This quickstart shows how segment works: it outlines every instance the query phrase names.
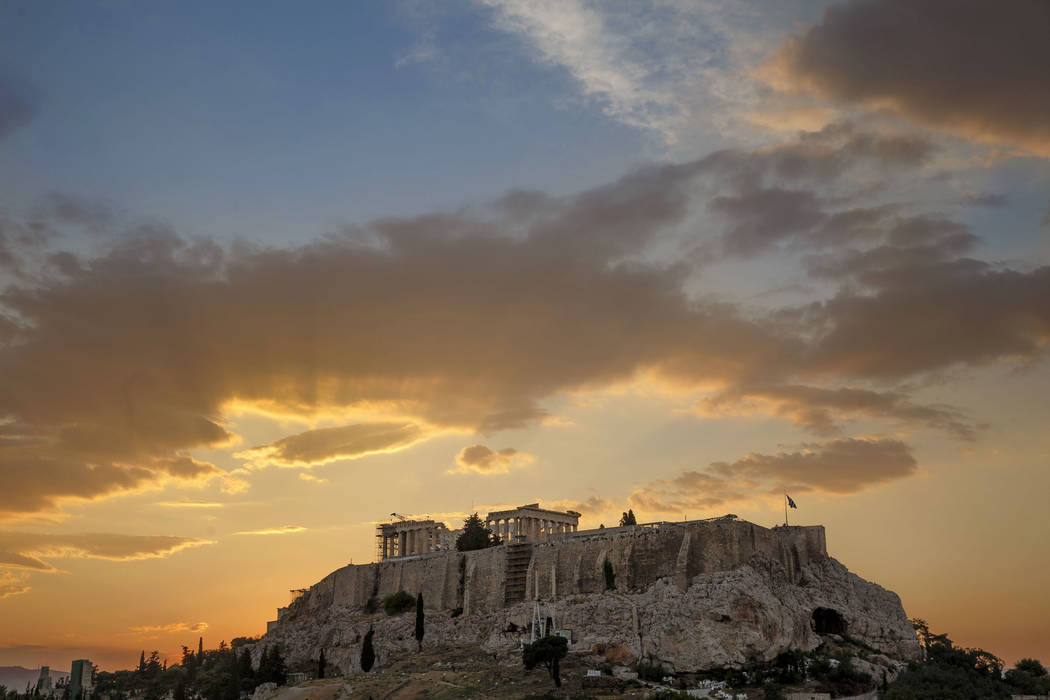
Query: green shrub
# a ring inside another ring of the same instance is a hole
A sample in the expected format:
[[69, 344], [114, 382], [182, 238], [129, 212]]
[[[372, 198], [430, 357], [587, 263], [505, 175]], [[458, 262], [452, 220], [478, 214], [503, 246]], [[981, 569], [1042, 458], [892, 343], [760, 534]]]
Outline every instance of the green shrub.
[[663, 677], [667, 675], [662, 666], [651, 661], [642, 659], [637, 662], [635, 666], [635, 670], [641, 680], [652, 682], [662, 682]]
[[408, 593], [402, 590], [388, 596], [383, 599], [383, 608], [387, 615], [394, 615], [403, 613], [414, 609], [416, 603], [415, 598]]

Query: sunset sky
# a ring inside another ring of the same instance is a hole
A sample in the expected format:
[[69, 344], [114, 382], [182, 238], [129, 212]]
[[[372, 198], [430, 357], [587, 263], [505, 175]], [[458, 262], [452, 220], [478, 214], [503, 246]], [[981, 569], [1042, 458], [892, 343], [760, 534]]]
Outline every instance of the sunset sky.
[[757, 0], [489, 0], [260, 3], [4, 0], [0, 18], [0, 665], [68, 667], [85, 656], [108, 670], [133, 666], [143, 648], [177, 660], [180, 646], [260, 634], [290, 594], [343, 565], [375, 558], [374, 524], [395, 511], [460, 525], [465, 514], [531, 502], [583, 512], [581, 528], [614, 524], [629, 506], [642, 522], [733, 514], [768, 527], [782, 522], [785, 490], [798, 504], [792, 523], [826, 525], [829, 553], [855, 572], [900, 594], [906, 611], [963, 645], [1050, 662], [1050, 7], [1046, 0]]

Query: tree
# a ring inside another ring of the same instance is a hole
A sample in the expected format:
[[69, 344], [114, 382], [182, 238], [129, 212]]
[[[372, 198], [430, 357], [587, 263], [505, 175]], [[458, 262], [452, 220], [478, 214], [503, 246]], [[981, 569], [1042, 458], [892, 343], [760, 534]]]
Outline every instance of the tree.
[[552, 634], [524, 646], [522, 653], [523, 664], [527, 670], [531, 670], [541, 663], [546, 667], [556, 687], [560, 687], [560, 660], [566, 656], [568, 641], [563, 637]]
[[280, 653], [279, 644], [265, 649], [260, 660], [259, 668], [256, 677], [261, 682], [272, 682], [282, 686], [286, 680], [286, 669], [284, 660]]
[[146, 669], [146, 663], [144, 649], [140, 653], [140, 659], [138, 667], [138, 672], [144, 672]]
[[417, 651], [421, 651], [424, 634], [424, 605], [421, 591], [417, 596], [416, 603], [415, 636], [416, 641], [417, 639]]
[[409, 593], [402, 590], [383, 598], [383, 608], [387, 615], [396, 615], [406, 612], [412, 608], [415, 602]]
[[324, 650], [323, 646], [320, 651], [320, 655], [318, 663], [317, 679], [325, 679], [325, 669], [326, 663]]
[[373, 666], [375, 661], [375, 654], [373, 644], [374, 632], [371, 627], [366, 634], [363, 641], [360, 659], [360, 664], [362, 671], [369, 672]]
[[456, 547], [458, 551], [469, 551], [487, 548], [498, 544], [499, 540], [482, 522], [477, 512], [465, 518], [463, 531], [456, 540]]
[[197, 651], [198, 658], [197, 660], [199, 665], [203, 660], [204, 656], [203, 643], [203, 638], [202, 635], [199, 639], [198, 652]]
[[1047, 670], [1041, 663], [1041, 662], [1034, 658], [1024, 658], [1017, 662], [1015, 666], [1015, 670], [1026, 672], [1033, 676], [1037, 677], [1047, 675]]
[[627, 512], [623, 513], [619, 524], [621, 527], [637, 525], [637, 521], [632, 509], [629, 509]]
[[238, 661], [237, 675], [239, 680], [241, 692], [251, 692], [255, 686], [255, 675], [249, 650], [246, 647], [243, 651]]

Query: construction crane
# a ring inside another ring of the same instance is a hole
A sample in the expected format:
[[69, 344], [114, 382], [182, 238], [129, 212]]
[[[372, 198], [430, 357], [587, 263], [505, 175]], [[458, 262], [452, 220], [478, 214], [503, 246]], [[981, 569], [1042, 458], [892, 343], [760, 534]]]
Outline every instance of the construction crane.
[[401, 521], [407, 521], [408, 517], [402, 514], [396, 512], [392, 512], [389, 516], [394, 517]]

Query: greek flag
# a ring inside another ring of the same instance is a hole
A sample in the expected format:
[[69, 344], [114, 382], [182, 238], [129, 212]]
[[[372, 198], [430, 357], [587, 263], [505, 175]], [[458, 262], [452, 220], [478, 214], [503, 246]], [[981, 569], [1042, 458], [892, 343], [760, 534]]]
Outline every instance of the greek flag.
[[797, 507], [795, 503], [791, 498], [789, 495], [785, 494], [786, 499], [788, 504], [790, 508], [797, 509]]

